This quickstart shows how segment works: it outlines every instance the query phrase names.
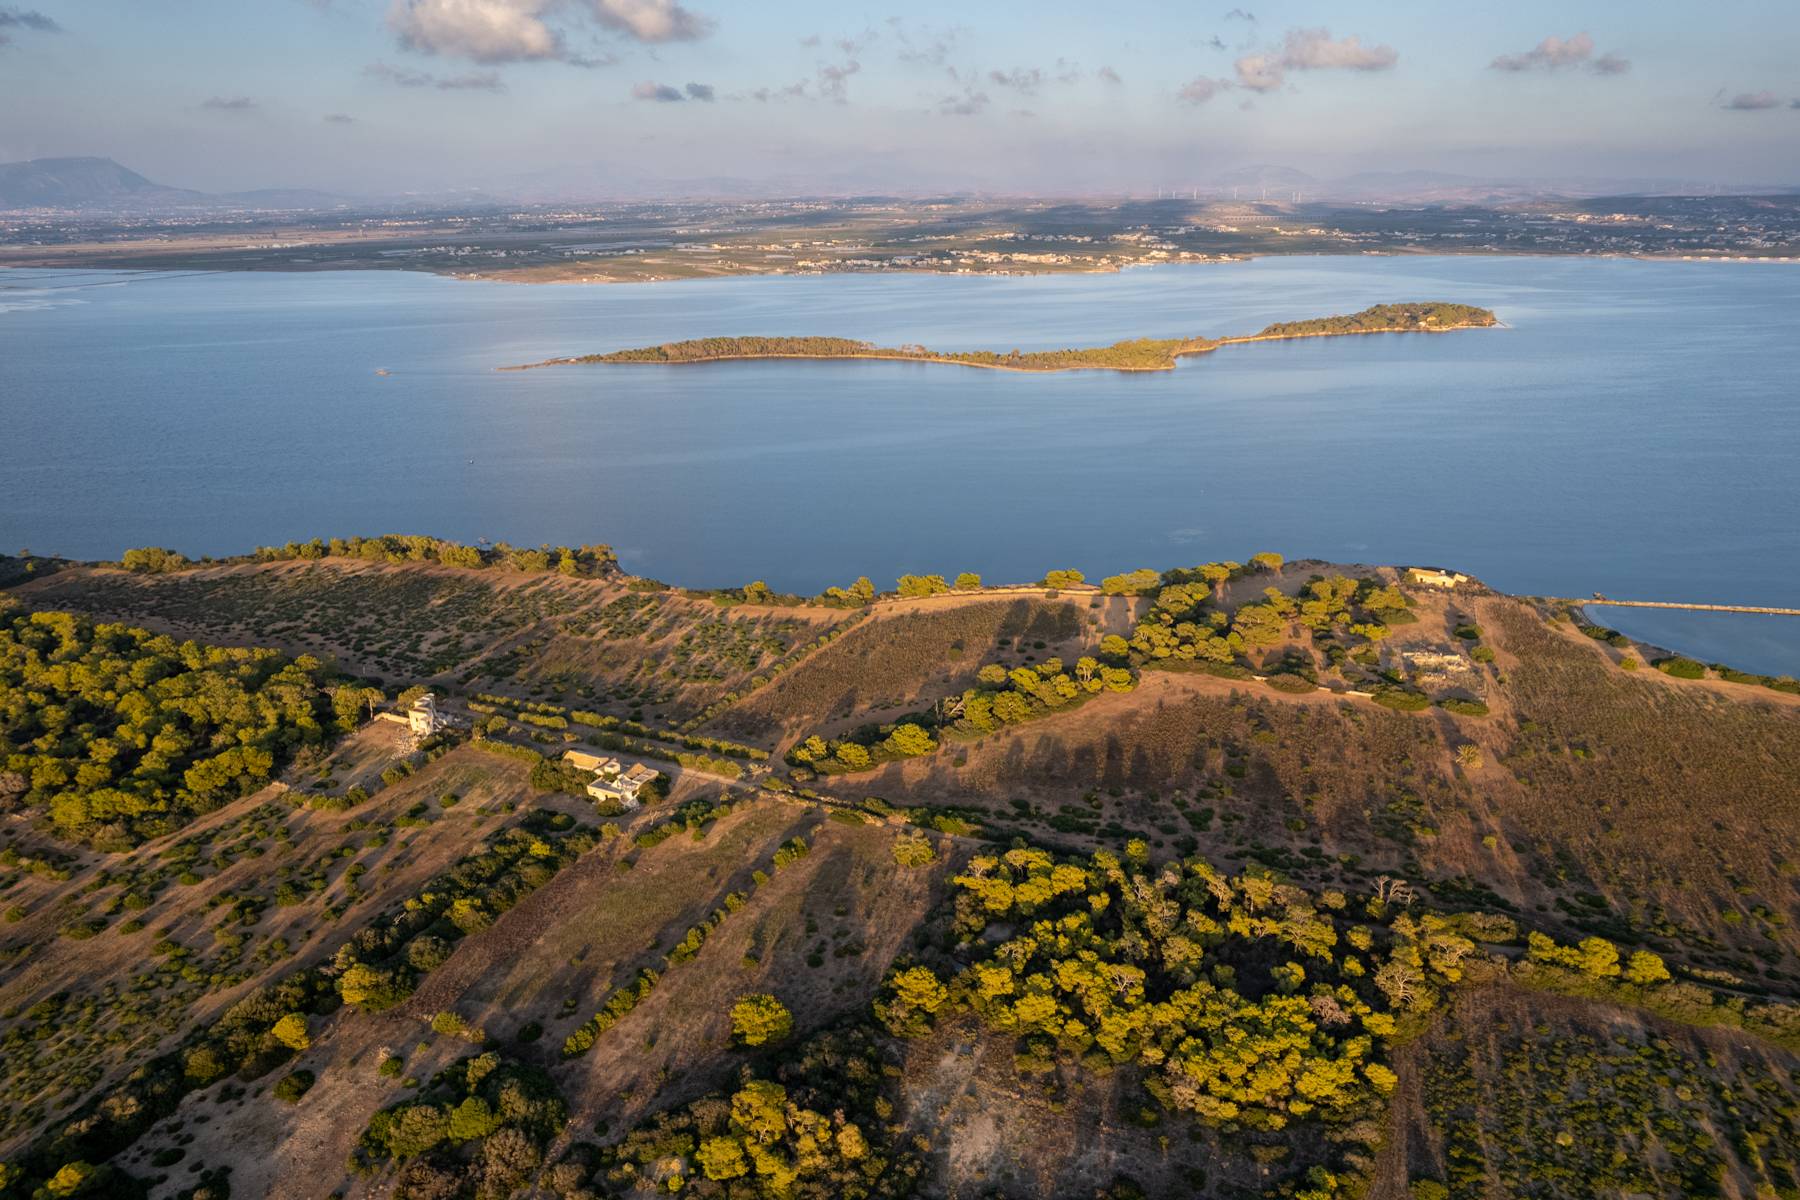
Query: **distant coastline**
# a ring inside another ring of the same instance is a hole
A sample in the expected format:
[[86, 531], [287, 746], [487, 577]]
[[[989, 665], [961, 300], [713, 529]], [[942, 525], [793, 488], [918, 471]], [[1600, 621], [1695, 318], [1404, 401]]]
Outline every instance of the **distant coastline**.
[[1307, 338], [1389, 333], [1439, 333], [1498, 326], [1498, 319], [1491, 310], [1444, 301], [1377, 305], [1353, 314], [1273, 324], [1254, 334], [1216, 338], [1162, 339], [1130, 339], [1102, 347], [1006, 353], [990, 351], [943, 352], [919, 346], [883, 347], [867, 342], [835, 337], [730, 337], [694, 339], [592, 355], [563, 357], [499, 368], [506, 371], [570, 365], [664, 364], [675, 365], [766, 360], [864, 360], [916, 362], [1031, 373], [1095, 370], [1134, 372], [1173, 370], [1180, 358], [1209, 353], [1223, 346]]

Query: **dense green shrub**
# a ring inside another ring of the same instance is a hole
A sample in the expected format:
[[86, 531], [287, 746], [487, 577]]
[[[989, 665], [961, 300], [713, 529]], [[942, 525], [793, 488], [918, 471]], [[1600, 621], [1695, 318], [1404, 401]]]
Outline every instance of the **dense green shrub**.
[[302, 1069], [287, 1074], [275, 1084], [272, 1093], [276, 1099], [292, 1104], [297, 1103], [315, 1083], [314, 1071]]
[[937, 859], [936, 851], [926, 837], [916, 835], [899, 838], [893, 843], [892, 854], [897, 865], [911, 868], [929, 865]]
[[1397, 711], [1410, 712], [1423, 711], [1431, 706], [1430, 698], [1422, 693], [1394, 687], [1383, 687], [1375, 690], [1372, 696], [1373, 702]]
[[100, 624], [67, 612], [22, 613], [12, 602], [0, 598], [0, 770], [27, 781], [21, 804], [46, 813], [57, 832], [102, 849], [121, 850], [174, 830], [195, 817], [263, 787], [295, 749], [324, 742], [332, 730], [354, 727], [355, 709], [339, 713], [321, 685], [326, 673], [311, 657], [291, 661], [272, 650], [209, 646], [119, 624]]
[[542, 1072], [491, 1051], [458, 1062], [438, 1074], [417, 1095], [374, 1114], [361, 1138], [353, 1160], [366, 1169], [392, 1161], [402, 1164], [397, 1192], [403, 1195], [453, 1196], [479, 1177], [483, 1196], [507, 1197], [527, 1182], [538, 1166], [542, 1148], [560, 1132], [568, 1111], [553, 1081]]
[[736, 1044], [747, 1047], [756, 1047], [787, 1039], [793, 1033], [793, 1018], [786, 1006], [772, 994], [759, 993], [740, 997], [730, 1010], [730, 1021], [733, 1039]]
[[1438, 706], [1456, 715], [1471, 716], [1485, 716], [1490, 714], [1490, 707], [1482, 701], [1458, 698], [1452, 698], [1440, 701]]

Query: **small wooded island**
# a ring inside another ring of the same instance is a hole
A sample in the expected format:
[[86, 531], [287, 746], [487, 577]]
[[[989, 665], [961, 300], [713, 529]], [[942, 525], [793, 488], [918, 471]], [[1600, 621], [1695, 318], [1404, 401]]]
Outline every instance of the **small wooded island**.
[[1077, 370], [1152, 371], [1172, 370], [1180, 357], [1206, 353], [1225, 345], [1313, 337], [1386, 333], [1445, 332], [1460, 329], [1491, 327], [1499, 324], [1492, 310], [1441, 301], [1376, 305], [1353, 314], [1271, 324], [1256, 334], [1215, 338], [1130, 339], [1102, 347], [1003, 353], [991, 351], [936, 351], [917, 345], [882, 347], [869, 342], [837, 337], [724, 337], [695, 339], [599, 354], [554, 359], [501, 370], [516, 370], [558, 365], [653, 363], [679, 364], [767, 359], [867, 359], [930, 362], [991, 369], [1042, 372]]

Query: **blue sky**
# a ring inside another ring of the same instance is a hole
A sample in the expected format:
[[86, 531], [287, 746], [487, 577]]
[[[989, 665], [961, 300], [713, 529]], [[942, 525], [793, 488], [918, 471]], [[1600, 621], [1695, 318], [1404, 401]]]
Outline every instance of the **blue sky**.
[[1800, 3], [1784, 0], [1443, 3], [1156, 3], [1146, 0], [852, 4], [796, 0], [0, 0], [0, 160], [72, 154], [108, 155], [162, 182], [213, 190], [307, 185], [354, 192], [504, 186], [524, 180], [737, 178], [781, 184], [1114, 193], [1177, 185], [1244, 164], [1274, 162], [1329, 177], [1364, 170], [1437, 170], [1501, 177], [1675, 178], [1752, 183], [1800, 183]]

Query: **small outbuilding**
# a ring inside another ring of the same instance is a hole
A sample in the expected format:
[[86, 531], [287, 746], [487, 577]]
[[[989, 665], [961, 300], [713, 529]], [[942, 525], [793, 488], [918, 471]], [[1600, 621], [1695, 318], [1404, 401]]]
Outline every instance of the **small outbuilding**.
[[602, 765], [609, 760], [603, 756], [579, 750], [567, 750], [563, 756], [562, 760], [565, 765], [578, 770], [593, 772], [599, 772]]

